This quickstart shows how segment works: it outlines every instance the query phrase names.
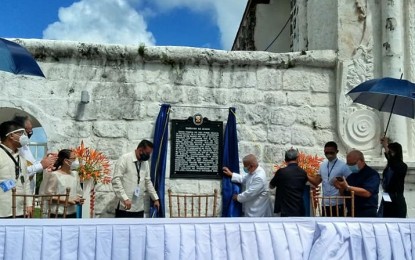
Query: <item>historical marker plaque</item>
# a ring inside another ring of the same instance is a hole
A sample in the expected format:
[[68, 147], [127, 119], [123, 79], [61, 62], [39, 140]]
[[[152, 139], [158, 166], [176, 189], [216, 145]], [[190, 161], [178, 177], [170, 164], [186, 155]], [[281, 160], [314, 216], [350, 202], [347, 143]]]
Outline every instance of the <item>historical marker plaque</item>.
[[172, 133], [171, 138], [172, 142], [171, 149], [171, 178], [221, 178], [223, 138], [223, 122], [219, 121], [210, 121], [204, 117], [200, 125], [191, 117], [186, 120], [172, 120]]

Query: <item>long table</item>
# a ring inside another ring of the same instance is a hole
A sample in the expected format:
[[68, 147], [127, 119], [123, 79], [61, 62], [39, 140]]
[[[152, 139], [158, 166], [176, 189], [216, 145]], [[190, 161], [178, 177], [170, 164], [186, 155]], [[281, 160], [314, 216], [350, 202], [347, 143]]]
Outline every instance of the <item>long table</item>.
[[99, 260], [110, 259], [236, 259], [347, 259], [415, 259], [415, 219], [317, 218], [244, 218], [168, 219], [16, 219], [0, 220], [0, 259], [45, 259], [49, 260], [60, 259], [95, 259]]

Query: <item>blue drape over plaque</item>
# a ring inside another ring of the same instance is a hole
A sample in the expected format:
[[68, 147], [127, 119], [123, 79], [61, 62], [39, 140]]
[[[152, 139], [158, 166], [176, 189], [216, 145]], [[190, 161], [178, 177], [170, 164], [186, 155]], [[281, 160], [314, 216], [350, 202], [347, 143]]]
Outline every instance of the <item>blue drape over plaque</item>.
[[168, 135], [168, 124], [169, 120], [170, 104], [162, 104], [156, 122], [153, 143], [154, 144], [151, 163], [151, 180], [156, 190], [160, 200], [160, 210], [158, 210], [153, 206], [153, 202], [150, 200], [150, 217], [165, 217], [165, 181], [166, 167], [167, 157]]
[[[234, 173], [239, 173], [239, 166], [238, 145], [236, 123], [235, 108], [229, 108], [229, 113], [224, 135], [223, 154], [223, 166], [227, 167]], [[239, 194], [241, 190], [240, 184], [232, 183], [230, 177], [222, 177], [222, 217], [240, 217], [242, 214], [242, 207], [241, 203], [232, 200], [233, 194]]]

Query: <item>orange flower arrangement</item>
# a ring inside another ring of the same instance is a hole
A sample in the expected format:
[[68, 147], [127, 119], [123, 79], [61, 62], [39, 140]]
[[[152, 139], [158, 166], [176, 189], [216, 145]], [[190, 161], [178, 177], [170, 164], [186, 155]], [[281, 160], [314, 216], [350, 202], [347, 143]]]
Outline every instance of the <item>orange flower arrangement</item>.
[[[298, 166], [305, 170], [308, 175], [313, 176], [317, 174], [319, 170], [320, 165], [324, 158], [320, 157], [316, 155], [309, 155], [302, 152], [299, 152], [298, 159]], [[274, 166], [275, 171], [286, 166], [286, 162], [284, 162]]]
[[85, 147], [83, 141], [82, 141], [80, 146], [79, 146], [73, 150], [78, 158], [80, 163], [80, 167], [78, 169], [79, 176], [81, 181], [93, 179], [94, 183], [102, 183], [107, 184], [111, 182], [110, 170], [110, 166], [109, 161], [103, 153], [91, 148]]

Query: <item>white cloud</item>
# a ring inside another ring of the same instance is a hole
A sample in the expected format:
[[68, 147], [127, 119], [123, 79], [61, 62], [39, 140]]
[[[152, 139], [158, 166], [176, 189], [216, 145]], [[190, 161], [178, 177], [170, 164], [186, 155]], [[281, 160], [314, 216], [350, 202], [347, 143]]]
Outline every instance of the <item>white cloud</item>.
[[220, 30], [221, 44], [224, 49], [229, 49], [231, 48], [238, 29], [248, 0], [152, 0], [151, 2], [156, 5], [161, 10], [168, 10], [180, 7], [185, 7], [198, 12], [204, 12], [209, 11], [213, 13], [216, 24]]
[[231, 48], [239, 26], [246, 4], [248, 0], [81, 0], [66, 8], [59, 8], [59, 21], [49, 25], [43, 32], [43, 38], [49, 39], [70, 40], [75, 40], [85, 42], [103, 43], [136, 44], [143, 43], [147, 45], [154, 45], [156, 41], [152, 33], [147, 30], [147, 24], [144, 17], [161, 15], [165, 12], [169, 12], [176, 8], [187, 8], [195, 12], [209, 13], [213, 18], [206, 23], [215, 23], [219, 29], [222, 48], [227, 50]]
[[147, 25], [143, 17], [131, 6], [127, 0], [82, 0], [66, 8], [59, 8], [59, 21], [49, 25], [43, 32], [43, 38], [49, 39], [70, 40], [75, 40], [84, 42], [103, 43], [132, 44], [137, 45], [141, 43], [148, 45], [155, 45], [155, 40], [151, 32], [147, 32]]
[[243, 15], [246, 6], [247, 0], [229, 0], [225, 1], [221, 0], [216, 0], [218, 1], [214, 1], [217, 13], [217, 22], [220, 29], [221, 35], [221, 40], [222, 46], [226, 49], [231, 49]]

